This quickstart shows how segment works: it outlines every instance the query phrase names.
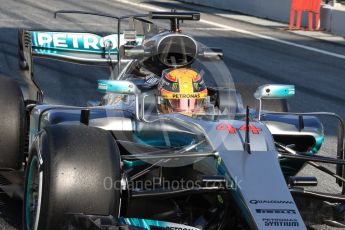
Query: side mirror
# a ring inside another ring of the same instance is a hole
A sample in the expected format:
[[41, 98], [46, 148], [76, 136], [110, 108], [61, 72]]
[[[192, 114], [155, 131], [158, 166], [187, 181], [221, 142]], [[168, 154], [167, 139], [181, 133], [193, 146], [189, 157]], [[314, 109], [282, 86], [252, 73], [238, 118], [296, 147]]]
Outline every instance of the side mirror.
[[199, 57], [207, 59], [217, 60], [225, 58], [224, 57], [224, 55], [222, 49], [216, 48], [208, 48], [203, 50], [201, 51], [203, 52], [199, 53]]
[[123, 94], [135, 95], [140, 94], [140, 91], [134, 83], [130, 81], [116, 80], [98, 80], [98, 85], [97, 90], [100, 92], [105, 93], [110, 92], [114, 93]]
[[130, 81], [118, 80], [98, 80], [98, 85], [97, 89], [99, 92], [106, 93], [114, 93], [121, 94], [134, 95], [135, 97], [135, 113], [137, 120], [141, 120], [139, 108], [140, 107], [139, 102], [140, 91], [134, 83]]
[[259, 100], [259, 110], [258, 117], [260, 121], [262, 106], [262, 99], [282, 99], [291, 97], [295, 95], [295, 86], [293, 85], [272, 84], [271, 84], [266, 84], [268, 85], [259, 86], [254, 94], [254, 97]]
[[254, 94], [254, 97], [259, 100], [264, 99], [281, 99], [290, 97], [295, 95], [295, 86], [293, 85], [270, 84], [266, 84], [268, 85], [259, 86]]

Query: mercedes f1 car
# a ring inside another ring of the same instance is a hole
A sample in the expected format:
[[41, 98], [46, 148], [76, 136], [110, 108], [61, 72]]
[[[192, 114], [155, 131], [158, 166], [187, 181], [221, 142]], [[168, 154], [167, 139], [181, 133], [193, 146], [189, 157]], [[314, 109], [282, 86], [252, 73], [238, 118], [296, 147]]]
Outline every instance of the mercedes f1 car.
[[[37, 229], [201, 229], [305, 229], [310, 225], [324, 223], [344, 228], [345, 177], [344, 140], [344, 123], [339, 115], [328, 113], [289, 113], [286, 99], [295, 93], [294, 85], [262, 85], [233, 83], [229, 73], [222, 64], [223, 52], [219, 49], [206, 47], [191, 36], [181, 32], [180, 21], [199, 20], [201, 14], [193, 12], [177, 12], [171, 11], [121, 17], [96, 14], [118, 20], [118, 33], [106, 36], [87, 33], [19, 30], [19, 65], [29, 89], [28, 98], [24, 99], [17, 83], [7, 78], [0, 78], [0, 160], [1, 175], [14, 184], [19, 185], [17, 191], [11, 191], [23, 198], [23, 228], [28, 230]], [[110, 79], [98, 81], [98, 90], [105, 93], [102, 99], [82, 107], [44, 104], [43, 92], [35, 80], [33, 67], [35, 58], [47, 58], [82, 64], [98, 65], [110, 67], [111, 75]], [[332, 176], [343, 189], [341, 194], [328, 194], [313, 191], [307, 188], [317, 185], [317, 178], [297, 176], [306, 163]], [[339, 122], [339, 130], [337, 152], [334, 158], [317, 155], [324, 140], [324, 130], [318, 116], [331, 116]], [[170, 29], [162, 29], [154, 24], [154, 20], [169, 21]], [[64, 13], [94, 14], [89, 12], [71, 11], [58, 11], [56, 15]], [[326, 163], [336, 165], [335, 173], [319, 163]], [[127, 27], [122, 30], [124, 20]]]

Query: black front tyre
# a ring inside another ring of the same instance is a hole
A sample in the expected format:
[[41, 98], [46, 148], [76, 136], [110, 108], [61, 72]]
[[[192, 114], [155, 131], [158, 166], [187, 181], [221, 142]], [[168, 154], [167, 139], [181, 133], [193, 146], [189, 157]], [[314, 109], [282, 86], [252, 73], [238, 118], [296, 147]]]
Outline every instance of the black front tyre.
[[23, 229], [28, 230], [34, 229], [43, 230], [55, 230], [64, 228], [63, 224], [66, 219], [67, 214], [111, 215], [118, 216], [120, 205], [120, 189], [118, 186], [121, 180], [120, 169], [120, 155], [119, 150], [112, 137], [108, 132], [100, 129], [79, 125], [55, 125], [57, 126], [46, 127], [34, 144], [30, 155], [26, 174], [25, 193], [23, 211]]

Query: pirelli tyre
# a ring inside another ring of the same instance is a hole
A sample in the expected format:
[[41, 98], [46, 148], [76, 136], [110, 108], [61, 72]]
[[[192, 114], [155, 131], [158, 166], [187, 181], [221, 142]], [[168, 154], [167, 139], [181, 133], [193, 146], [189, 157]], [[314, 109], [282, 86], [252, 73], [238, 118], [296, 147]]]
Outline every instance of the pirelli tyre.
[[22, 165], [24, 153], [25, 131], [25, 112], [23, 96], [20, 88], [17, 82], [14, 80], [1, 75], [0, 76], [0, 145], [0, 169], [19, 169]]
[[120, 204], [120, 187], [106, 185], [105, 182], [110, 183], [109, 181], [120, 183], [120, 155], [119, 150], [112, 137], [107, 131], [92, 127], [81, 125], [56, 125], [44, 128], [39, 137], [34, 143], [29, 159], [26, 172], [24, 201], [23, 210], [23, 229], [28, 230], [36, 229], [41, 230], [50, 230], [65, 229], [64, 221], [68, 219], [68, 215], [73, 214], [99, 215], [106, 216], [112, 215], [117, 216], [119, 212]]
[[[236, 90], [236, 91], [240, 96], [242, 98], [242, 102], [244, 107], [248, 106], [252, 108], [258, 108], [259, 106], [259, 102], [254, 96], [255, 91], [256, 93], [256, 89], [261, 85], [253, 84], [237, 83], [239, 84], [235, 84]], [[263, 101], [262, 106], [262, 110], [265, 111], [286, 112], [288, 112], [288, 103], [286, 99], [279, 99], [275, 100], [267, 100]]]

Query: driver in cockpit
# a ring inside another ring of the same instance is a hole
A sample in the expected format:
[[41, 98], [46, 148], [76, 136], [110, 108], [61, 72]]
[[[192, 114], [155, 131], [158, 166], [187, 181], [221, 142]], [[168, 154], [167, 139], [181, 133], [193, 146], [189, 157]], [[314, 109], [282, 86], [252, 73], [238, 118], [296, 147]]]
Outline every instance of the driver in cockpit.
[[200, 114], [205, 114], [205, 105], [208, 95], [208, 91], [206, 86], [202, 78], [198, 72], [192, 69], [186, 68], [179, 68], [162, 72], [164, 73], [158, 85], [158, 108], [160, 113], [179, 113], [190, 116]]
[[[157, 105], [158, 113], [164, 114], [171, 113], [180, 113], [188, 116], [197, 115], [201, 115], [206, 114], [209, 106], [208, 97], [208, 91], [205, 83], [200, 74], [195, 70], [188, 68], [178, 68], [174, 69], [170, 69], [163, 71], [162, 76], [158, 81], [156, 76], [151, 78], [155, 79], [150, 86], [146, 88], [154, 89], [155, 94], [157, 97]], [[123, 109], [134, 112], [135, 104], [135, 99], [133, 95], [118, 95], [110, 94], [105, 97], [107, 100], [106, 104], [115, 106], [118, 109]], [[142, 90], [143, 85], [139, 86]]]

